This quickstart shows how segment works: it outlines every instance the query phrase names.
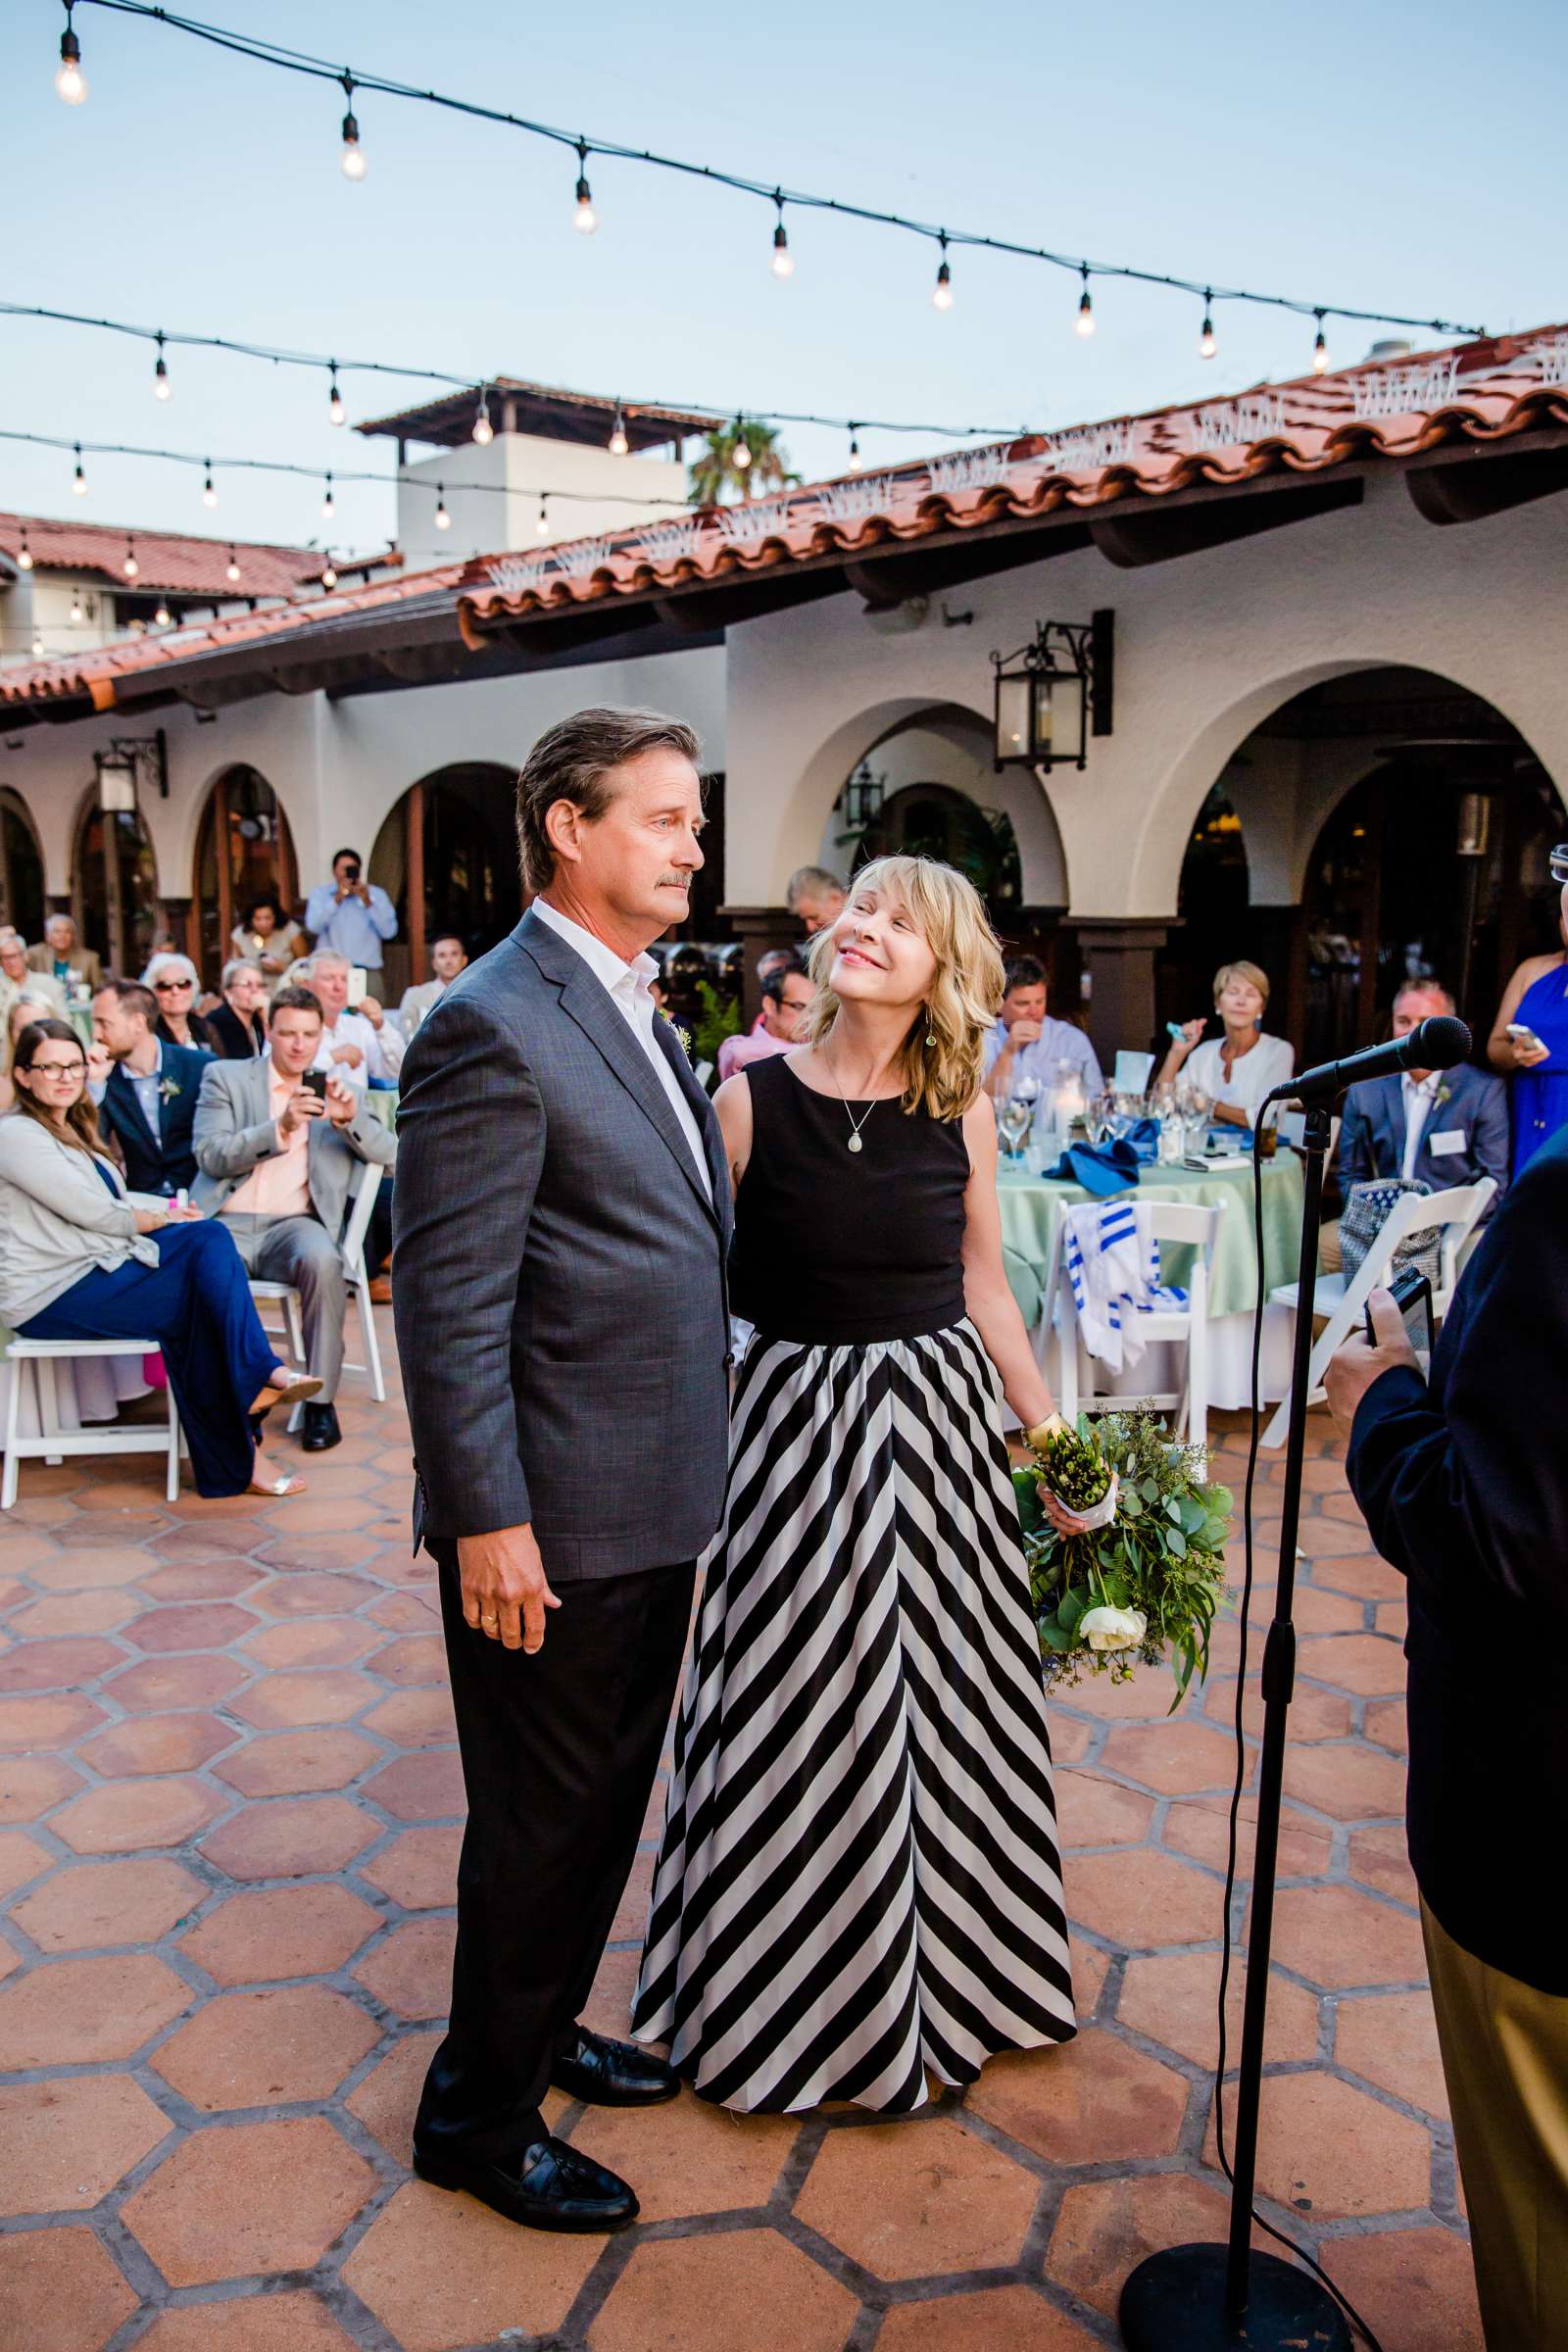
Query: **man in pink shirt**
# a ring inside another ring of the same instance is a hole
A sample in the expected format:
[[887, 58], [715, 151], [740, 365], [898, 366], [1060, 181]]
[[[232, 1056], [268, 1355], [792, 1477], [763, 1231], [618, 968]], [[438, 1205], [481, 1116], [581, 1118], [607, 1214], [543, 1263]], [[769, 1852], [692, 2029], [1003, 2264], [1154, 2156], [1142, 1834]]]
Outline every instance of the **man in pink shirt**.
[[803, 963], [794, 957], [768, 973], [761, 983], [762, 1006], [760, 1024], [750, 1033], [725, 1039], [718, 1052], [717, 1068], [719, 1080], [724, 1081], [751, 1062], [786, 1052], [796, 1043], [801, 1020], [815, 993]]

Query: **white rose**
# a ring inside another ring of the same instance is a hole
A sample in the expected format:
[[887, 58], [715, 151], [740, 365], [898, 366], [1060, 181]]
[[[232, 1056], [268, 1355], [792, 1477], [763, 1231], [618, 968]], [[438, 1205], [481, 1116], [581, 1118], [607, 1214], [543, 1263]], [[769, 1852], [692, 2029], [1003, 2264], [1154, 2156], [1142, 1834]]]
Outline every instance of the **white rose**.
[[1103, 1605], [1089, 1609], [1079, 1621], [1078, 1631], [1094, 1651], [1104, 1652], [1139, 1647], [1143, 1644], [1147, 1629], [1147, 1618], [1144, 1612]]

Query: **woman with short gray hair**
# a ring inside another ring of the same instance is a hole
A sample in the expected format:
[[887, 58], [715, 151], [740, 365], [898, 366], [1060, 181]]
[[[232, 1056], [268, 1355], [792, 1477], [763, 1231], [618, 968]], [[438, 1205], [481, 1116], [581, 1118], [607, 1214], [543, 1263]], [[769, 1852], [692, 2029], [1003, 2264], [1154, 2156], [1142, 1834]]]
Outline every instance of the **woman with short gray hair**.
[[206, 1023], [215, 1040], [220, 1056], [226, 1059], [250, 1059], [266, 1053], [268, 989], [266, 976], [260, 962], [250, 957], [234, 957], [223, 965], [220, 978], [222, 1002], [206, 1016]]
[[208, 1019], [195, 1010], [199, 982], [196, 966], [188, 956], [173, 951], [164, 951], [151, 957], [142, 976], [142, 984], [152, 990], [159, 1009], [154, 1032], [164, 1042], [200, 1049], [217, 1054], [220, 1051]]

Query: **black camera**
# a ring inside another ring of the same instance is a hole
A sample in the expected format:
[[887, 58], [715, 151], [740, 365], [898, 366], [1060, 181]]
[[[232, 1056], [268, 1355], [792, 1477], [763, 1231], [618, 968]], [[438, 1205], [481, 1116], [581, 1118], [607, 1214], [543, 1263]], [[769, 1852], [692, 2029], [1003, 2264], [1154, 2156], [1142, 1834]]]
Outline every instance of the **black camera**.
[[345, 862], [343, 870], [345, 879], [350, 883], [358, 883], [361, 877], [361, 865], [357, 859], [352, 859]]

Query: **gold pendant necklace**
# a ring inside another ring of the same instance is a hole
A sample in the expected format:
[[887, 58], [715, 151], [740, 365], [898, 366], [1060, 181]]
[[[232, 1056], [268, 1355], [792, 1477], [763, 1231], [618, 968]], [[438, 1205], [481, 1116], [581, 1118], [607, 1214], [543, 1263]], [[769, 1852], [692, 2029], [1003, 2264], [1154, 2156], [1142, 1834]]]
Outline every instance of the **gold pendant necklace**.
[[856, 1120], [854, 1111], [832, 1065], [828, 1062], [829, 1072], [841, 1097], [852, 1131], [847, 1147], [850, 1152], [858, 1154], [863, 1150], [861, 1138], [862, 1131], [876, 1105], [875, 1100], [868, 1102], [859, 1122]]

